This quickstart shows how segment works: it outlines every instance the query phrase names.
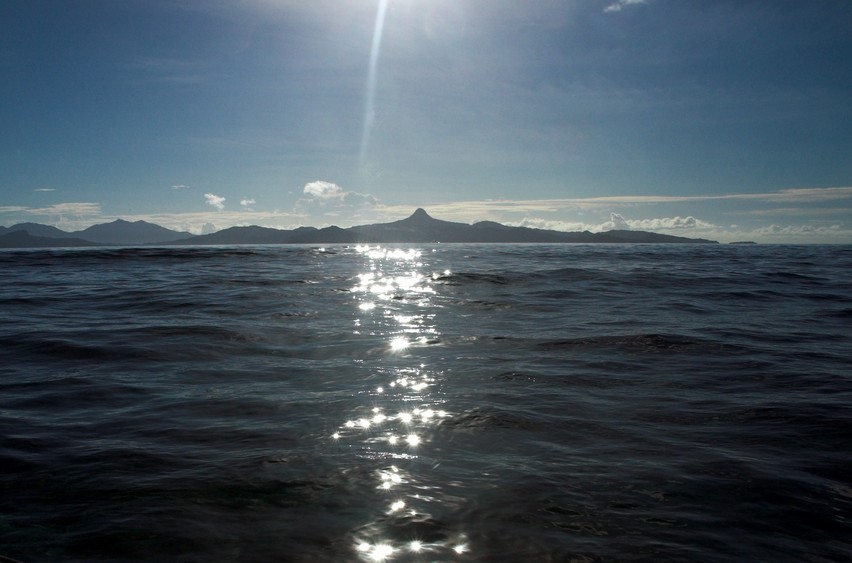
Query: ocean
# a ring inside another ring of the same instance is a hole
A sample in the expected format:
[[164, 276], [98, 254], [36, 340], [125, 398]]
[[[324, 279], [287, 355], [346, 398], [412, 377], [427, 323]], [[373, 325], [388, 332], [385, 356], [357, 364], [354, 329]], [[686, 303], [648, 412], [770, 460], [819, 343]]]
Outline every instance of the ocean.
[[0, 269], [0, 555], [28, 562], [185, 561], [536, 561], [852, 561], [852, 247], [748, 245], [436, 245], [344, 246], [148, 247], [1, 251]]

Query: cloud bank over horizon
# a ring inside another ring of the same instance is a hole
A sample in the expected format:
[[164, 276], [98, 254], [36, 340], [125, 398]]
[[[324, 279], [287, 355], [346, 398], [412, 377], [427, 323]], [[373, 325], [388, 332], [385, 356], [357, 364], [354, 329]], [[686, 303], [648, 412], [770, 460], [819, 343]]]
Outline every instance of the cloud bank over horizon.
[[[347, 226], [397, 220], [410, 215], [416, 207], [423, 207], [435, 218], [466, 223], [489, 220], [509, 225], [552, 230], [601, 232], [614, 229], [639, 230], [718, 240], [725, 242], [744, 239], [780, 243], [850, 243], [852, 231], [839, 220], [852, 212], [852, 187], [786, 189], [758, 194], [728, 194], [720, 196], [669, 196], [637, 195], [535, 200], [485, 200], [414, 205], [382, 204], [375, 196], [349, 190], [329, 181], [313, 181], [305, 184], [293, 210], [255, 210], [254, 198], [240, 199], [240, 209], [227, 210], [225, 197], [211, 193], [204, 194], [205, 203], [213, 210], [179, 213], [127, 214], [119, 216], [128, 220], [144, 220], [177, 230], [200, 234], [233, 226], [257, 225], [285, 229], [301, 226]], [[41, 221], [72, 232], [120, 217], [103, 213], [100, 203], [72, 202], [40, 207], [0, 206], [0, 224], [7, 226], [28, 221]], [[703, 209], [709, 200], [717, 204], [720, 200], [730, 203], [730, 212], [714, 219]], [[740, 222], [746, 217], [757, 218], [758, 225], [746, 226]], [[816, 218], [804, 223], [795, 219], [805, 214]]]

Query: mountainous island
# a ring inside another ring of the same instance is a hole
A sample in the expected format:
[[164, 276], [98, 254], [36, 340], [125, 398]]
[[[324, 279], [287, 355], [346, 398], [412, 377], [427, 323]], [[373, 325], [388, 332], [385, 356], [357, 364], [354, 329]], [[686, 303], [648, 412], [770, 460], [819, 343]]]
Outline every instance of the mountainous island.
[[67, 232], [54, 227], [35, 223], [23, 223], [9, 227], [0, 227], [0, 248], [47, 248], [101, 246], [172, 245], [315, 244], [453, 243], [718, 243], [712, 240], [681, 237], [644, 231], [614, 230], [598, 233], [584, 232], [568, 232], [509, 226], [489, 221], [476, 222], [472, 225], [435, 219], [419, 207], [411, 216], [398, 221], [342, 228], [334, 226], [324, 228], [304, 227], [288, 230], [256, 226], [231, 227], [211, 234], [199, 235], [171, 230], [145, 221], [130, 222], [120, 219], [110, 223], [95, 225], [81, 231]]

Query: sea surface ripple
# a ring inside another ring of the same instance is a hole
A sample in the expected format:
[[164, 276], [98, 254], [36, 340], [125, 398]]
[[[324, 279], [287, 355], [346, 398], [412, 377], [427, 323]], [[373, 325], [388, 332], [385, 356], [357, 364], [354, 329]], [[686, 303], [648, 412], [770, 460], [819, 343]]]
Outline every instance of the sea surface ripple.
[[0, 251], [0, 554], [24, 561], [732, 561], [850, 561], [852, 552], [852, 246], [625, 245], [434, 245], [398, 246], [264, 246], [193, 248], [115, 248]]

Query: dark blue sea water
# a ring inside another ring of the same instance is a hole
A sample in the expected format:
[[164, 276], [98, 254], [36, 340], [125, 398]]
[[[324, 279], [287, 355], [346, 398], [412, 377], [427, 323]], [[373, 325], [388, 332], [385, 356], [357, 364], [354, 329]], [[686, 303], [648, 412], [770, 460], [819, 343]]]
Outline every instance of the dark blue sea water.
[[425, 245], [405, 247], [269, 247], [76, 249], [0, 252], [0, 554], [26, 561], [845, 561], [852, 559], [852, 246], [612, 245]]

